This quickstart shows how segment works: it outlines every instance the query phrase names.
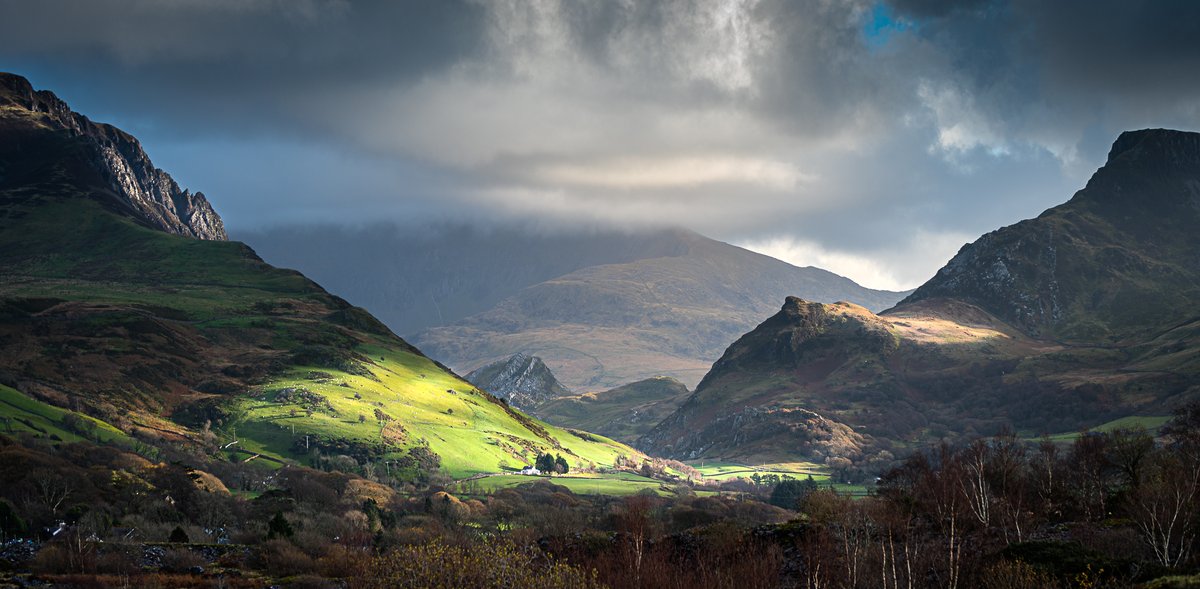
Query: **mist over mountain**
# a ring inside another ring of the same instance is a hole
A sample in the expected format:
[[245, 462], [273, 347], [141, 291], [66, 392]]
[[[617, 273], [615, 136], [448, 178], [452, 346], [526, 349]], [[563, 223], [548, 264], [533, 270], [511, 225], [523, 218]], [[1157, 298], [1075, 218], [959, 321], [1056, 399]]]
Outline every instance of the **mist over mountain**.
[[860, 0], [0, 0], [0, 70], [0, 110], [0, 589], [176, 587], [315, 589], [1178, 589], [1200, 586], [1200, 131], [1200, 1]]
[[347, 299], [372, 310], [397, 333], [412, 334], [431, 327], [446, 325], [487, 309], [524, 288], [589, 266], [624, 263], [646, 258], [681, 255], [686, 249], [681, 230], [665, 230], [654, 232], [585, 231], [577, 233], [532, 231], [515, 225], [485, 227], [463, 224], [437, 224], [417, 226], [379, 224], [361, 227], [334, 225], [288, 226], [235, 233], [235, 237], [251, 245], [265, 259], [277, 265], [302, 270]]

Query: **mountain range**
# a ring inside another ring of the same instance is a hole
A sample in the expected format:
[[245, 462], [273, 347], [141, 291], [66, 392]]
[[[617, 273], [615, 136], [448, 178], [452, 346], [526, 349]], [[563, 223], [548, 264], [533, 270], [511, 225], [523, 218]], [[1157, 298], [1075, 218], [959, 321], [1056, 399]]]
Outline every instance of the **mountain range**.
[[[646, 456], [602, 434], [634, 439], [644, 452], [668, 457], [760, 461], [814, 460], [838, 467], [887, 462], [908, 445], [1015, 428], [1020, 436], [1072, 431], [1129, 416], [1163, 416], [1200, 389], [1200, 134], [1165, 130], [1125, 132], [1116, 140], [1105, 164], [1070, 201], [966, 245], [935, 277], [908, 295], [871, 291], [823, 270], [794, 266], [686, 231], [563, 238], [564, 250], [577, 252], [510, 279], [497, 279], [522, 261], [504, 260], [460, 281], [430, 287], [493, 237], [467, 237], [433, 274], [414, 277], [413, 297], [437, 300], [436, 287], [460, 294], [453, 324], [421, 330], [415, 341], [458, 367], [500, 362], [471, 376], [515, 401], [512, 406], [426, 356], [366, 311], [327, 291], [298, 272], [272, 267], [242, 243], [228, 241], [220, 218], [202, 194], [184, 190], [152, 163], [134, 137], [75, 113], [56, 97], [9, 73], [0, 78], [0, 394], [93, 421], [114, 437], [199, 446], [216, 430], [245, 458], [288, 463], [323, 454], [416, 467], [432, 457], [453, 475], [519, 468], [546, 451], [566, 455], [573, 464], [609, 465]], [[501, 286], [487, 298], [468, 296], [495, 279]], [[543, 243], [544, 236], [515, 241], [511, 253]], [[572, 430], [550, 425], [513, 406], [571, 425]]]
[[[838, 456], [857, 460], [872, 449], [968, 434], [990, 434], [1010, 426], [1023, 435], [1072, 431], [1126, 416], [1167, 415], [1177, 405], [1200, 394], [1200, 211], [1200, 134], [1165, 130], [1126, 131], [1115, 142], [1104, 166], [1067, 202], [1030, 219], [988, 234], [963, 248], [936, 276], [894, 307], [877, 315], [853, 303], [823, 304], [789, 297], [779, 312], [729, 346], [686, 402], [638, 443], [644, 450], [677, 457], [714, 456], [762, 460], [797, 457], [829, 458], [824, 442], [841, 437]], [[863, 437], [857, 442], [829, 424], [840, 424]]]

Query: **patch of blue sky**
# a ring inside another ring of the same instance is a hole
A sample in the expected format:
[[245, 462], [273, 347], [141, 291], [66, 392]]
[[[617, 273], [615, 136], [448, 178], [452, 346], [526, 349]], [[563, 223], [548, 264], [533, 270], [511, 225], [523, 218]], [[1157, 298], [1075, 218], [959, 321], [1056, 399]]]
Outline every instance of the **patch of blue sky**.
[[876, 2], [864, 17], [861, 30], [865, 44], [872, 50], [879, 50], [885, 47], [896, 34], [914, 29], [917, 25], [910, 20], [899, 18], [889, 5], [883, 2]]

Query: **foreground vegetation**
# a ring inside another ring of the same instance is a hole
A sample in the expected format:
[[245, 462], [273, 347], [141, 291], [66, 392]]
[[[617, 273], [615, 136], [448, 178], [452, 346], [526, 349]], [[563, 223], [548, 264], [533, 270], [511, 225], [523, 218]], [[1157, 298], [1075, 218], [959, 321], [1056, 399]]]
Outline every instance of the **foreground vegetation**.
[[571, 473], [550, 477], [499, 475], [455, 481], [442, 470], [414, 480], [383, 471], [338, 469], [350, 463], [326, 459], [313, 468], [232, 461], [222, 452], [193, 447], [122, 445], [120, 440], [59, 440], [27, 431], [0, 436], [0, 572], [5, 578], [60, 587], [160, 586], [165, 587], [534, 587], [557, 588], [796, 587], [1041, 589], [1091, 587], [1189, 587], [1200, 567], [1195, 548], [1200, 525], [1200, 405], [1191, 405], [1162, 427], [1158, 439], [1139, 428], [1084, 433], [1066, 444], [1047, 439], [1031, 443], [1010, 432], [956, 446], [944, 444], [913, 454], [884, 474], [871, 495], [851, 498], [817, 477], [772, 476], [777, 472], [801, 475], [813, 465], [762, 465], [758, 482], [733, 476], [742, 466], [728, 463], [704, 464], [701, 469], [730, 476], [722, 483], [677, 477], [691, 467], [659, 461], [608, 473]]

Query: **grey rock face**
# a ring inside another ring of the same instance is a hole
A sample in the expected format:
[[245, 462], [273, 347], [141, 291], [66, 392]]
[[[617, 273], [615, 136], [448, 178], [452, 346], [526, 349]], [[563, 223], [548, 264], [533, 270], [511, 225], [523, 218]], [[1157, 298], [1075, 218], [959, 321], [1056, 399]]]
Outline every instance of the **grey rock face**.
[[507, 360], [490, 364], [468, 374], [466, 380], [523, 410], [532, 411], [541, 404], [551, 399], [569, 394], [568, 390], [558, 382], [550, 370], [539, 357], [518, 353]]
[[35, 91], [26, 79], [17, 75], [0, 72], [0, 118], [26, 117], [33, 124], [52, 131], [62, 132], [82, 141], [90, 164], [108, 185], [121, 206], [127, 208], [131, 216], [167, 232], [207, 240], [227, 240], [227, 235], [221, 219], [201, 192], [194, 193], [182, 188], [164, 171], [155, 167], [134, 137], [110, 125], [94, 123], [86, 117], [72, 111], [67, 104], [50, 91]]

